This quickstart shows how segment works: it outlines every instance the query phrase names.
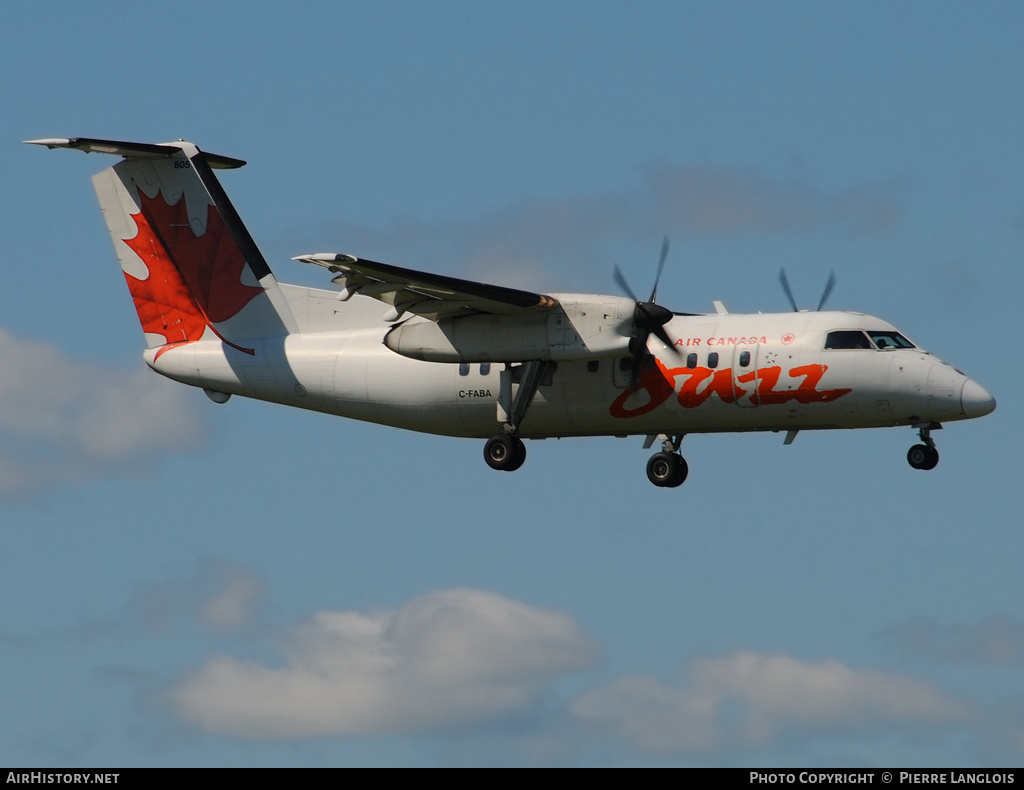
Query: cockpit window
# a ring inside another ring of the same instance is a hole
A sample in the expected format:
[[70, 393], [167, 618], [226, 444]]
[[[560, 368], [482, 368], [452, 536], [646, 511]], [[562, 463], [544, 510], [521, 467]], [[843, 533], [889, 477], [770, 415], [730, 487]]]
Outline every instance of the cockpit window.
[[842, 330], [828, 333], [825, 344], [825, 349], [871, 349], [872, 345], [867, 336], [861, 330]]
[[913, 344], [898, 332], [890, 331], [871, 331], [869, 334], [872, 340], [878, 348], [883, 350], [890, 349], [912, 349], [916, 347]]

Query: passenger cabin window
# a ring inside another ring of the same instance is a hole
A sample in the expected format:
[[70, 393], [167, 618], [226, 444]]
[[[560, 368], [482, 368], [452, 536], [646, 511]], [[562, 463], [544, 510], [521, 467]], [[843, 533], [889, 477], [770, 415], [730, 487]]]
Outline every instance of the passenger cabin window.
[[599, 360], [588, 360], [587, 364], [587, 368], [589, 372], [593, 373], [599, 370]]
[[467, 363], [460, 363], [459, 368], [459, 376], [468, 376], [470, 371], [470, 365]]
[[485, 376], [489, 375], [491, 365], [487, 362], [481, 363], [479, 369], [481, 376]]
[[695, 369], [698, 361], [698, 357], [696, 353], [691, 353], [687, 355], [686, 362], [686, 367], [689, 369]]
[[719, 356], [718, 352], [711, 352], [708, 357], [708, 367], [713, 369], [718, 367], [719, 360]]
[[749, 351], [744, 350], [740, 353], [739, 358], [739, 363], [741, 367], [748, 367], [750, 363], [751, 356]]
[[871, 349], [872, 345], [863, 331], [857, 330], [843, 330], [828, 333], [825, 344], [825, 349]]
[[890, 331], [878, 331], [876, 332], [869, 332], [869, 336], [878, 348], [883, 350], [890, 349], [912, 349], [916, 347], [913, 344], [898, 332]]

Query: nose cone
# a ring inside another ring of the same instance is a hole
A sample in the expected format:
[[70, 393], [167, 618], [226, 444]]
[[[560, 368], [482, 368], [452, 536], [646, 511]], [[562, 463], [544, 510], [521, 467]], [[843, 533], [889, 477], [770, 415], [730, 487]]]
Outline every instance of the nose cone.
[[992, 395], [972, 379], [967, 379], [962, 388], [961, 395], [962, 410], [967, 418], [977, 418], [991, 413], [996, 408], [996, 403]]

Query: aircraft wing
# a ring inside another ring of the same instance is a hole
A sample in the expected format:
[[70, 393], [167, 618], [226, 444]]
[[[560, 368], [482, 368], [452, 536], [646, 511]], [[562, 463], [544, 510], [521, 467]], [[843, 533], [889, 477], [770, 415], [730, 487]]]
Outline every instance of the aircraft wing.
[[508, 315], [554, 307], [558, 302], [550, 296], [429, 273], [421, 272], [359, 258], [347, 254], [318, 253], [296, 257], [292, 260], [320, 265], [336, 274], [332, 281], [341, 287], [340, 299], [344, 301], [356, 293], [372, 297], [391, 305], [395, 309], [384, 320], [396, 321], [408, 312], [434, 321], [463, 315], [482, 314]]

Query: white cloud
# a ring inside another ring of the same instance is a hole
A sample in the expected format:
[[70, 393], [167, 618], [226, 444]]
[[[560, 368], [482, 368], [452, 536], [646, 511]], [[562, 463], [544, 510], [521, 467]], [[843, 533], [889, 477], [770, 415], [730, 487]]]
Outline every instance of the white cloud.
[[220, 588], [216, 594], [200, 602], [198, 609], [200, 620], [207, 626], [216, 630], [233, 630], [244, 627], [250, 623], [263, 594], [263, 582], [261, 576], [242, 568], [219, 563], [213, 570], [217, 583]]
[[675, 688], [648, 677], [624, 678], [580, 696], [570, 707], [577, 718], [619, 737], [650, 754], [711, 754], [737, 747], [759, 748], [799, 730], [840, 734], [865, 733], [887, 727], [962, 722], [970, 715], [967, 707], [912, 678], [878, 672], [854, 670], [835, 660], [809, 664], [786, 656], [739, 652], [724, 657], [695, 659], [688, 666], [685, 683]]
[[890, 232], [900, 223], [902, 209], [894, 185], [864, 183], [829, 192], [809, 182], [777, 179], [749, 167], [650, 167], [634, 189], [618, 194], [539, 199], [522, 202], [482, 215], [429, 222], [411, 218], [396, 218], [383, 225], [366, 225], [337, 218], [310, 231], [290, 232], [290, 246], [296, 236], [306, 236], [309, 246], [341, 250], [414, 268], [468, 276], [515, 287], [557, 290], [565, 280], [551, 273], [570, 271], [576, 279], [598, 266], [594, 281], [607, 282], [617, 242], [651, 251], [645, 261], [653, 266], [661, 236], [716, 235], [799, 232], [816, 228], [831, 228], [842, 234], [865, 235]]
[[198, 408], [188, 399], [186, 390], [152, 373], [141, 364], [129, 372], [101, 364], [74, 361], [53, 346], [19, 337], [0, 328], [0, 480], [0, 497], [19, 495], [50, 485], [74, 482], [91, 477], [136, 472], [170, 451], [194, 448], [203, 440], [204, 429]]
[[[546, 290], [555, 287], [561, 278], [552, 276], [552, 271], [578, 271], [607, 264], [608, 258], [602, 248], [610, 238], [637, 238], [651, 246], [654, 261], [663, 229], [638, 231], [635, 224], [641, 216], [630, 199], [618, 197], [582, 197], [525, 201], [482, 215], [426, 222], [415, 218], [397, 218], [380, 225], [359, 224], [344, 219], [332, 220], [314, 229], [290, 232], [292, 245], [295, 237], [307, 236], [309, 246], [349, 252], [411, 268], [465, 276], [512, 287]], [[607, 279], [608, 271], [602, 268], [601, 276]]]
[[1024, 622], [1012, 615], [996, 614], [977, 622], [968, 622], [942, 626], [930, 619], [917, 619], [887, 628], [882, 636], [904, 651], [929, 658], [959, 662], [1001, 665], [1024, 664]]
[[394, 612], [321, 612], [289, 634], [285, 641], [286, 665], [280, 668], [219, 656], [169, 692], [169, 700], [183, 717], [207, 729], [247, 737], [299, 737], [328, 735], [435, 731], [498, 719], [532, 710], [543, 686], [557, 674], [585, 667], [595, 660], [598, 648], [567, 615], [537, 609], [492, 593], [464, 588], [426, 594]]
[[197, 620], [204, 626], [215, 631], [235, 631], [253, 624], [265, 585], [262, 576], [250, 569], [213, 557], [201, 559], [193, 577], [186, 581], [147, 582], [137, 585], [130, 604], [132, 622], [146, 631], [165, 632], [188, 627]]
[[832, 225], [845, 228], [858, 235], [891, 231], [900, 221], [900, 208], [892, 196], [893, 187], [867, 184], [852, 186], [834, 194], [827, 193], [808, 183], [772, 180], [754, 169], [718, 167], [666, 167], [648, 171], [648, 184], [656, 212], [664, 223], [680, 224], [688, 232], [717, 235], [742, 233], [785, 232]]

